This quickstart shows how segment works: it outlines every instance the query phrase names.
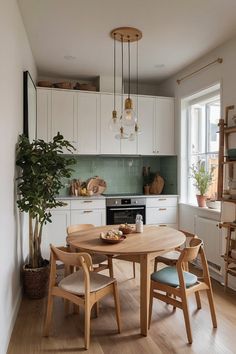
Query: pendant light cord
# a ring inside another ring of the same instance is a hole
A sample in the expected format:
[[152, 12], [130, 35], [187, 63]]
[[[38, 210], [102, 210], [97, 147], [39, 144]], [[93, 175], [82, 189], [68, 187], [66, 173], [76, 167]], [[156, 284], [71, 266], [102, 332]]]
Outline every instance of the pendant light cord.
[[128, 98], [130, 98], [130, 40], [128, 40]]
[[121, 38], [121, 50], [122, 64], [121, 62], [122, 70], [122, 90], [121, 95], [122, 93], [121, 98], [121, 114], [123, 110], [123, 102], [124, 86], [124, 47], [123, 42], [124, 44], [123, 37], [122, 35]]
[[136, 54], [136, 89], [137, 101], [136, 99], [137, 105], [136, 109], [137, 115], [137, 123], [138, 121], [138, 102], [139, 86], [139, 77], [138, 73], [139, 65], [139, 60], [138, 56], [139, 58], [138, 44], [138, 40], [139, 38], [137, 34]]
[[114, 69], [113, 67], [114, 73], [114, 112], [116, 109], [116, 35], [114, 32]]

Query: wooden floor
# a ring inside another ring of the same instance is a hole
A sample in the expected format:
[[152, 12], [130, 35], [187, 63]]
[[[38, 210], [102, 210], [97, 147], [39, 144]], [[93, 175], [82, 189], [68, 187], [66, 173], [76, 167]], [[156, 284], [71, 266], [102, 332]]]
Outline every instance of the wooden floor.
[[132, 279], [132, 264], [124, 261], [114, 261], [115, 276], [118, 280], [121, 303], [122, 333], [117, 335], [113, 299], [109, 296], [100, 303], [100, 313], [98, 318], [93, 318], [91, 325], [91, 345], [88, 351], [84, 351], [83, 332], [83, 314], [78, 315], [74, 314], [64, 317], [63, 310], [63, 303], [61, 299], [55, 300], [52, 336], [48, 338], [42, 337], [42, 330], [45, 308], [45, 300], [33, 300], [23, 299], [16, 323], [13, 331], [9, 347], [8, 354], [71, 353], [84, 352], [98, 354], [157, 354], [161, 353], [168, 354], [176, 353], [215, 354], [228, 354], [236, 353], [236, 293], [231, 291], [224, 292], [223, 287], [214, 281], [213, 285], [218, 323], [218, 328], [213, 330], [205, 294], [202, 294], [202, 310], [196, 310], [195, 298], [191, 298], [189, 304], [193, 336], [193, 345], [188, 345], [187, 341], [182, 311], [177, 309], [174, 313], [171, 306], [166, 305], [158, 300], [154, 299], [152, 323], [148, 336], [144, 337], [139, 334], [139, 275], [137, 270], [136, 279]]

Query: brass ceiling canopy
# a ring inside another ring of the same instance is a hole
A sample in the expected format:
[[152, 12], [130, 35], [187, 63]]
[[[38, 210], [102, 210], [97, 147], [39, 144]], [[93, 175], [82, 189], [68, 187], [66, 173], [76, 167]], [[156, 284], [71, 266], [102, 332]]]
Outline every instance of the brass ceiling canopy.
[[113, 29], [110, 34], [113, 39], [120, 41], [122, 41], [122, 37], [123, 38], [123, 42], [134, 42], [140, 40], [142, 37], [142, 33], [139, 29], [132, 27], [118, 27], [120, 28]]

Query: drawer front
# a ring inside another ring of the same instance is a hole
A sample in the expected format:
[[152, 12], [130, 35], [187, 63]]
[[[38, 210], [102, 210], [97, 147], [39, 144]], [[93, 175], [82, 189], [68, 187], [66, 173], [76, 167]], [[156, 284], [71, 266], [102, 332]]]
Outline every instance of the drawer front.
[[101, 226], [105, 225], [105, 209], [96, 209], [92, 210], [86, 209], [84, 210], [72, 210], [71, 213], [71, 224], [92, 224], [95, 226]]
[[176, 224], [177, 222], [177, 207], [160, 207], [158, 208], [146, 208], [146, 223], [149, 224]]
[[149, 207], [156, 207], [177, 206], [177, 197], [169, 197], [162, 196], [153, 198], [150, 197], [146, 198], [146, 206]]
[[72, 200], [71, 203], [71, 210], [78, 209], [98, 209], [105, 208], [105, 199], [98, 200], [92, 199], [87, 199], [81, 200], [82, 199], [78, 200]]

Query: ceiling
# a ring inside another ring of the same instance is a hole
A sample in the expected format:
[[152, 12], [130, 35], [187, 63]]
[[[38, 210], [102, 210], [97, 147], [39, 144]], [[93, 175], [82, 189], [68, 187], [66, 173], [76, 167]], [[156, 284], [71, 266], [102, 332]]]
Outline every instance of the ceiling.
[[[46, 76], [88, 79], [98, 76], [113, 76], [113, 42], [109, 34], [112, 29], [122, 26], [131, 26], [139, 28], [143, 32], [143, 37], [139, 43], [139, 74], [141, 82], [157, 82], [169, 77], [236, 34], [236, 0], [230, 0], [121, 0], [117, 1], [111, 0], [18, 0], [23, 19], [29, 38], [40, 76]], [[133, 44], [131, 50], [131, 60], [135, 59]]]

